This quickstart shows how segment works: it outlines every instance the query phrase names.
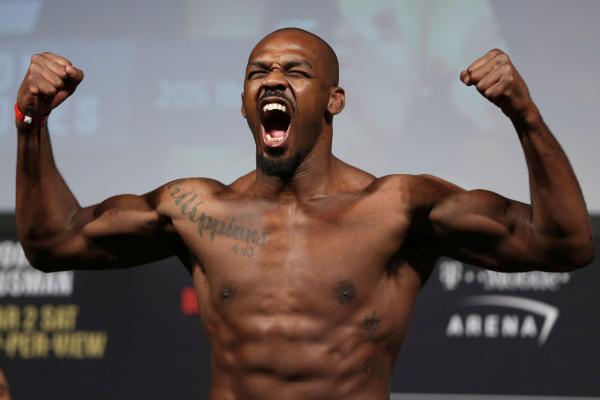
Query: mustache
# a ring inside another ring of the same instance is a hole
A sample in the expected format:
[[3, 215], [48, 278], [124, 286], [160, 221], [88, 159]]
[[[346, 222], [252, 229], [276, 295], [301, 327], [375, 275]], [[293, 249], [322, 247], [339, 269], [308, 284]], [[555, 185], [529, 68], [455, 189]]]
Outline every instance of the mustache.
[[259, 99], [259, 103], [260, 102], [265, 98], [270, 97], [277, 97], [281, 98], [285, 100], [290, 104], [293, 109], [295, 109], [295, 104], [293, 100], [287, 97], [284, 91], [283, 90], [275, 89], [265, 89], [263, 93], [261, 95]]

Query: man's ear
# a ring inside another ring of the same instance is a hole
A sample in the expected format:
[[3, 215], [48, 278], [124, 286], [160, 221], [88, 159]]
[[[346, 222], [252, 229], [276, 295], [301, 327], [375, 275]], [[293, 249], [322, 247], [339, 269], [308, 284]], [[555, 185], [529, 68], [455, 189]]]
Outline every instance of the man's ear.
[[329, 114], [334, 115], [339, 114], [343, 109], [345, 105], [345, 92], [343, 88], [337, 86], [330, 89], [330, 96], [327, 108]]
[[246, 118], [246, 111], [244, 105], [244, 100], [245, 92], [242, 92], [241, 95], [241, 112], [243, 117]]

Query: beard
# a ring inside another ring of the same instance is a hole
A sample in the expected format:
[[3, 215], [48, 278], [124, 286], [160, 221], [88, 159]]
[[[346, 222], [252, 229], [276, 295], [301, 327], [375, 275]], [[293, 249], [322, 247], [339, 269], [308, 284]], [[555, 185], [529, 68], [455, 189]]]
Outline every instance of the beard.
[[304, 158], [305, 154], [297, 150], [292, 156], [286, 158], [278, 157], [274, 154], [277, 157], [271, 158], [257, 152], [256, 157], [256, 165], [261, 171], [267, 175], [279, 178], [283, 180], [289, 180], [294, 174], [297, 168], [301, 163]]

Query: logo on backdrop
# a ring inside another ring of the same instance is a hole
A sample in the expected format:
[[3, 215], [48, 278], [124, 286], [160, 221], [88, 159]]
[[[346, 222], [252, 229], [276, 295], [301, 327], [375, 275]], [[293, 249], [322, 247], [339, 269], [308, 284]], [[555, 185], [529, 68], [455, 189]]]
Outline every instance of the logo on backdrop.
[[439, 280], [446, 292], [457, 292], [468, 289], [476, 289], [482, 291], [507, 292], [512, 295], [485, 294], [465, 296], [456, 303], [459, 309], [448, 318], [445, 335], [449, 338], [480, 339], [527, 339], [541, 346], [545, 344], [559, 317], [558, 307], [530, 298], [516, 296], [517, 292], [555, 292], [570, 281], [569, 273], [549, 273], [537, 271], [518, 273], [503, 273], [477, 269], [452, 259], [444, 259], [439, 266]]
[[32, 268], [26, 258], [23, 250], [19, 242], [10, 240], [0, 241], [0, 298], [5, 297], [34, 297], [57, 296], [71, 296], [73, 291], [74, 277], [74, 273], [70, 271], [50, 273], [45, 273]]
[[534, 300], [512, 296], [486, 295], [465, 297], [460, 304], [469, 307], [491, 307], [498, 311], [487, 314], [474, 312], [464, 315], [457, 313], [453, 314], [449, 319], [446, 330], [446, 337], [461, 337], [510, 338], [537, 339], [537, 343], [541, 346], [545, 343], [559, 316], [559, 312], [557, 308], [548, 304]]
[[569, 282], [570, 278], [570, 273], [550, 273], [538, 271], [515, 273], [504, 273], [487, 270], [481, 270], [466, 266], [458, 261], [450, 259], [446, 259], [440, 262], [439, 269], [439, 279], [445, 289], [451, 291], [470, 286], [478, 286], [486, 291], [496, 290], [499, 291], [555, 291], [559, 290], [561, 286]]
[[[19, 242], [11, 240], [0, 240], [0, 356], [12, 359], [32, 360], [61, 359], [83, 360], [103, 358], [106, 352], [109, 335], [107, 331], [82, 329], [79, 325], [80, 318], [84, 313], [79, 304], [71, 302], [74, 285], [74, 272], [70, 271], [46, 273], [33, 269], [29, 263]], [[37, 298], [45, 298], [41, 301], [31, 301]]]

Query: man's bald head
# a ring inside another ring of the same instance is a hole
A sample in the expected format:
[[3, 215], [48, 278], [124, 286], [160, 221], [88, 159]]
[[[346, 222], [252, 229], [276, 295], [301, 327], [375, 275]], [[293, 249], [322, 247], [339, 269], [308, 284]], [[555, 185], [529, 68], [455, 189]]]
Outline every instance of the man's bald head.
[[276, 30], [270, 33], [261, 39], [250, 54], [250, 59], [257, 48], [271, 40], [282, 37], [288, 40], [299, 40], [306, 46], [308, 46], [319, 55], [326, 69], [327, 76], [329, 76], [333, 87], [339, 85], [339, 64], [337, 56], [333, 49], [324, 39], [313, 33], [300, 28], [292, 27], [287, 27]]
[[[264, 37], [254, 48], [250, 54], [247, 65], [242, 96], [242, 114], [246, 119], [257, 145], [257, 167], [267, 175], [287, 179], [291, 178], [306, 156], [310, 151], [331, 152], [332, 118], [343, 110], [345, 101], [344, 90], [338, 86], [339, 70], [337, 57], [331, 47], [317, 35], [298, 28], [284, 28], [273, 32]], [[284, 106], [277, 108], [268, 108], [273, 102]]]

